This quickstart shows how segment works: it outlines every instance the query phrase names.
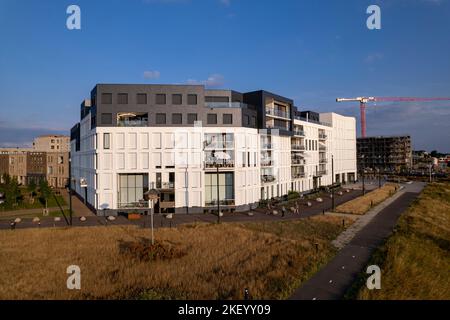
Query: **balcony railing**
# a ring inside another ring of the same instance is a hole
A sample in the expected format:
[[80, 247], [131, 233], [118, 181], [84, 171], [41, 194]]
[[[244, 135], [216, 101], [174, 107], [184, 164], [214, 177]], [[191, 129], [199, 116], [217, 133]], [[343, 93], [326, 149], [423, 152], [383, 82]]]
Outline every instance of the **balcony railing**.
[[[235, 200], [233, 199], [224, 199], [219, 201], [219, 205], [224, 206], [231, 206], [235, 205]], [[206, 201], [205, 204], [207, 206], [217, 206], [217, 200], [214, 200], [210, 201]]]
[[328, 163], [328, 159], [324, 158], [320, 158], [319, 161], [319, 163]]
[[216, 167], [223, 168], [231, 168], [235, 166], [234, 160], [220, 160], [216, 161], [205, 161], [205, 167], [208, 168], [218, 168]]
[[174, 189], [174, 182], [162, 182], [162, 189]]
[[319, 133], [319, 139], [324, 140], [327, 138], [327, 135], [323, 133]]
[[270, 108], [267, 108], [266, 110], [266, 114], [278, 117], [287, 118], [285, 119], [290, 119], [290, 114], [287, 112]]
[[142, 200], [138, 202], [130, 202], [122, 203], [118, 203], [118, 208], [123, 209], [127, 209], [144, 208], [148, 208], [149, 206], [149, 205], [148, 201]]
[[326, 146], [321, 146], [320, 144], [319, 149], [319, 151], [326, 151], [327, 150]]
[[291, 159], [291, 165], [305, 165], [305, 160], [303, 159]]
[[305, 145], [292, 144], [291, 147], [292, 150], [305, 150]]
[[272, 166], [274, 165], [274, 161], [272, 159], [268, 158], [262, 158], [261, 161], [261, 166]]
[[210, 108], [239, 108], [244, 109], [248, 108], [248, 104], [237, 102], [205, 102], [205, 107]]
[[120, 127], [147, 127], [148, 125], [148, 120], [127, 120], [123, 119], [125, 120], [118, 120], [117, 125]]
[[292, 173], [291, 178], [294, 179], [304, 178], [305, 176], [305, 172], [299, 172], [297, 173]]
[[305, 132], [302, 130], [294, 130], [293, 132], [294, 136], [303, 136], [301, 137], [305, 136]]
[[266, 128], [269, 129], [273, 129], [284, 130], [288, 130], [288, 128], [287, 127], [272, 125], [266, 125]]
[[276, 180], [275, 176], [271, 175], [261, 175], [261, 180], [263, 183], [267, 183], [274, 182]]
[[318, 170], [317, 173], [317, 175], [322, 176], [323, 175], [327, 175], [327, 170]]
[[262, 149], [273, 149], [273, 145], [269, 143], [266, 143], [262, 145]]

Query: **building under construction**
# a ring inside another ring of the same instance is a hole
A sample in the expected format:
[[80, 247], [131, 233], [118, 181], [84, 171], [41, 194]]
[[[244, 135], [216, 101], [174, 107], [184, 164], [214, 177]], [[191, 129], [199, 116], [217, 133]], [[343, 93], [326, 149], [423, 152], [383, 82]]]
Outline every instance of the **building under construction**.
[[377, 137], [366, 137], [357, 139], [357, 161], [358, 171], [364, 170], [368, 171], [395, 172], [402, 172], [410, 169], [412, 165], [412, 159], [411, 136], [379, 136]]

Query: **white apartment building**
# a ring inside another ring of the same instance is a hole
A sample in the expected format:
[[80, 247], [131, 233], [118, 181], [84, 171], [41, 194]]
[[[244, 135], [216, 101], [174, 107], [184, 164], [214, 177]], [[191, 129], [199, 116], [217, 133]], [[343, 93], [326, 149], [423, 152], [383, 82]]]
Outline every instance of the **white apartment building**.
[[[81, 107], [81, 121], [71, 129], [71, 165], [72, 187], [99, 215], [133, 211], [144, 212], [148, 210], [148, 204], [144, 199], [144, 193], [150, 189], [158, 189], [159, 199], [155, 206], [155, 213], [186, 213], [217, 212], [218, 204], [221, 211], [245, 211], [257, 206], [260, 200], [283, 196], [292, 190], [306, 193], [316, 188], [332, 184], [331, 154], [334, 159], [335, 182], [346, 182], [356, 179], [356, 132], [355, 119], [331, 113], [323, 114], [298, 112], [289, 99], [263, 91], [258, 91], [244, 94], [228, 90], [206, 90], [203, 86], [175, 85], [98, 85], [91, 91], [91, 99], [84, 101]], [[86, 186], [79, 185], [81, 180], [86, 181]]]

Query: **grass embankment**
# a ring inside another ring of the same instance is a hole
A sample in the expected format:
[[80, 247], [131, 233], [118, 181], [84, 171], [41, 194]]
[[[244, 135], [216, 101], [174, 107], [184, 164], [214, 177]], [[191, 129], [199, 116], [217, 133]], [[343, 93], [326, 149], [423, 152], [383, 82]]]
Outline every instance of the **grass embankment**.
[[[0, 204], [0, 213], [3, 211], [10, 211], [30, 209], [36, 209], [45, 208], [45, 201], [38, 196], [34, 196], [32, 201], [29, 193], [25, 187], [19, 187], [20, 195], [19, 199], [20, 199], [17, 203], [13, 204], [8, 204], [6, 203]], [[67, 204], [63, 196], [59, 194], [55, 194], [50, 196], [47, 201], [47, 207], [49, 208], [58, 206], [58, 202], [62, 206], [66, 206]], [[0, 192], [4, 192], [1, 187]]]
[[[53, 210], [55, 211], [50, 211], [47, 216], [44, 216], [42, 211], [38, 213], [34, 213], [32, 214], [26, 213], [26, 214], [14, 212], [15, 211], [9, 212], [0, 212], [0, 221], [9, 220], [13, 220], [17, 218], [26, 219], [32, 219], [36, 217], [40, 218], [40, 219], [44, 218], [53, 217], [63, 217], [61, 210]], [[70, 214], [70, 211], [67, 209], [64, 210], [64, 214], [67, 218]]]
[[396, 231], [383, 246], [379, 248], [373, 256], [370, 264], [378, 264], [381, 269], [381, 289], [369, 291], [364, 285], [356, 296], [359, 299], [402, 300], [419, 299], [423, 300], [434, 299], [450, 299], [450, 183], [435, 183], [427, 186], [418, 199], [399, 220]]
[[[298, 221], [232, 224], [224, 223], [219, 225], [203, 224], [186, 225], [176, 228], [155, 230], [156, 240], [177, 250], [174, 258], [167, 260], [146, 260], [123, 252], [120, 247], [125, 243], [142, 243], [143, 238], [148, 239], [151, 231], [135, 227], [92, 227], [64, 229], [32, 229], [0, 231], [0, 278], [2, 282], [0, 289], [0, 299], [215, 299], [243, 299], [244, 288], [248, 288], [252, 298], [277, 299], [288, 298], [297, 286], [331, 258], [337, 252], [330, 242], [343, 230], [341, 218], [321, 216]], [[81, 290], [67, 290], [66, 285], [68, 265], [78, 265], [81, 269]]]
[[395, 193], [395, 191], [400, 187], [396, 184], [391, 183], [387, 183], [379, 189], [376, 189], [360, 197], [354, 199], [338, 206], [337, 206], [335, 211], [339, 213], [363, 215], [373, 207], [382, 202]]

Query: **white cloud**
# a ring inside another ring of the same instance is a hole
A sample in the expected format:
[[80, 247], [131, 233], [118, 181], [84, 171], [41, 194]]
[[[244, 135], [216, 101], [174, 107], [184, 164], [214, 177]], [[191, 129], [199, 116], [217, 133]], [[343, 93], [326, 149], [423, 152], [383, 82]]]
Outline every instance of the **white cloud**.
[[206, 80], [198, 81], [194, 79], [189, 79], [187, 80], [187, 84], [196, 85], [204, 85], [207, 87], [220, 87], [224, 85], [224, 79], [223, 75], [219, 74], [211, 74]]
[[160, 76], [160, 72], [158, 71], [144, 71], [143, 75], [145, 79], [158, 79]]
[[374, 53], [370, 54], [364, 59], [365, 63], [373, 63], [384, 58], [384, 55], [381, 53]]

